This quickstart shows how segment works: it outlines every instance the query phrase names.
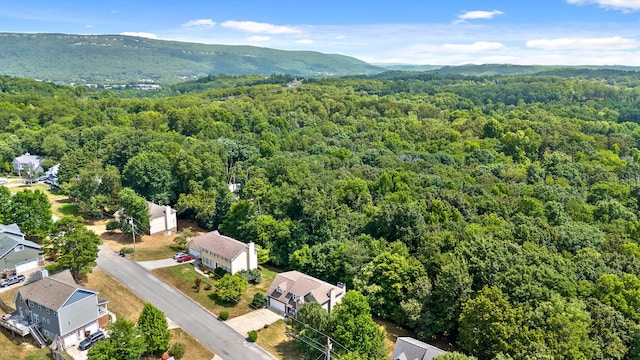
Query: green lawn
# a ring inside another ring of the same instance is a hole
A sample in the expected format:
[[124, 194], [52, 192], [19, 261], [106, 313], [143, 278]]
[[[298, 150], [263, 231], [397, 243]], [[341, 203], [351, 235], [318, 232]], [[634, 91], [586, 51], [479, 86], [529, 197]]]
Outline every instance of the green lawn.
[[[156, 260], [170, 258], [178, 252], [185, 252], [184, 248], [173, 244], [166, 245], [154, 247], [139, 247], [136, 249], [135, 256], [132, 255], [132, 258], [136, 261], [143, 261]], [[127, 247], [132, 247], [132, 245], [127, 245]]]
[[[246, 314], [252, 310], [249, 306], [256, 292], [260, 292], [264, 294], [277, 274], [276, 270], [272, 268], [261, 267], [262, 281], [256, 285], [250, 285], [237, 304], [232, 304], [222, 303], [216, 300], [214, 296], [214, 288], [215, 280], [210, 278], [203, 277], [204, 281], [198, 293], [194, 287], [195, 279], [202, 275], [196, 272], [192, 264], [183, 264], [181, 265], [153, 270], [156, 275], [194, 300], [213, 313], [217, 315], [223, 310], [229, 311], [230, 318]], [[207, 283], [213, 286], [210, 290], [204, 290]]]

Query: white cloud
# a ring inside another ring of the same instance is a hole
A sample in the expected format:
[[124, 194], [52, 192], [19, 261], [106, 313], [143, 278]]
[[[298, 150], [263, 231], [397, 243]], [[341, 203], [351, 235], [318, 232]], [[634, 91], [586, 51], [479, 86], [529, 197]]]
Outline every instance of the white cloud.
[[253, 33], [281, 34], [289, 34], [300, 33], [301, 31], [297, 29], [287, 26], [276, 25], [267, 23], [262, 23], [250, 21], [236, 21], [230, 20], [222, 23], [221, 25], [225, 27]]
[[267, 36], [250, 36], [252, 37], [248, 37], [247, 40], [253, 42], [263, 42], [271, 40], [271, 37]]
[[471, 44], [445, 44], [441, 46], [443, 50], [457, 52], [466, 52], [464, 53], [472, 52], [476, 52], [495, 51], [500, 50], [504, 48], [503, 44], [499, 42], [489, 42], [479, 41]]
[[620, 10], [626, 12], [635, 11], [640, 10], [640, 0], [566, 0], [570, 4], [578, 5], [589, 4], [598, 4], [600, 7], [608, 9]]
[[128, 36], [141, 37], [155, 39], [159, 37], [155, 34], [146, 32], [123, 32], [119, 34], [122, 35]]
[[296, 43], [301, 44], [313, 44], [314, 42], [313, 40], [309, 39], [302, 39], [295, 41]]
[[497, 10], [493, 10], [491, 11], [469, 11], [462, 14], [458, 16], [457, 20], [454, 22], [457, 23], [466, 22], [467, 20], [480, 19], [490, 19], [497, 15], [505, 14], [501, 11]]
[[187, 27], [185, 28], [192, 27], [213, 27], [217, 24], [211, 19], [197, 19], [195, 20], [190, 20], [183, 24], [182, 23], [182, 27]]
[[615, 37], [587, 38], [583, 38], [579, 37], [573, 38], [541, 39], [530, 40], [526, 42], [526, 47], [551, 51], [558, 50], [570, 50], [593, 51], [616, 51], [633, 49], [638, 47], [638, 43], [637, 40], [616, 36]]
[[85, 28], [93, 28], [93, 25], [89, 24], [85, 25]]

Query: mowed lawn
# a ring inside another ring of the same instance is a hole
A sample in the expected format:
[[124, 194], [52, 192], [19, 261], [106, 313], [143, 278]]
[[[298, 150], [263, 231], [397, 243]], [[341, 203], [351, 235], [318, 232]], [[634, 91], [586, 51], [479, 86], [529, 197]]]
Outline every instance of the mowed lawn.
[[[229, 312], [230, 318], [240, 316], [252, 311], [249, 305], [252, 301], [255, 293], [259, 292], [264, 294], [277, 274], [273, 269], [261, 266], [262, 281], [256, 285], [250, 285], [237, 304], [220, 303], [214, 296], [215, 290], [215, 279], [209, 278], [197, 272], [192, 264], [184, 264], [175, 266], [152, 270], [154, 274], [182, 292], [216, 315], [219, 315], [221, 311], [225, 310]], [[202, 276], [203, 281], [199, 292], [195, 288], [195, 279]], [[206, 283], [212, 286], [210, 290], [205, 290]]]

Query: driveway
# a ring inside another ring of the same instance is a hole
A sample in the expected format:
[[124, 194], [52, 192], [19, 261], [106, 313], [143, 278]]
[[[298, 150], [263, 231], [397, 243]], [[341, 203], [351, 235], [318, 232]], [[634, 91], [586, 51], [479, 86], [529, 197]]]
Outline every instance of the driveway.
[[156, 260], [137, 262], [138, 264], [148, 270], [152, 270], [154, 269], [174, 266], [186, 263], [188, 262], [179, 263], [175, 260], [171, 258], [170, 259], [166, 259]]
[[247, 337], [249, 331], [262, 329], [265, 325], [274, 323], [284, 317], [267, 309], [260, 309], [238, 317], [233, 318], [226, 321], [226, 324], [232, 328], [241, 335]]
[[[20, 273], [24, 275], [25, 275], [25, 281], [15, 284], [9, 286], [1, 287], [0, 289], [0, 293], [2, 293], [10, 290], [30, 283], [36, 281], [40, 280], [42, 278], [41, 273], [39, 268], [31, 270], [27, 271], [29, 272]], [[13, 306], [13, 304], [9, 305]]]
[[272, 356], [255, 344], [247, 342], [243, 336], [235, 332], [224, 322], [180, 292], [158, 278], [143, 267], [127, 258], [120, 257], [118, 253], [102, 244], [97, 262], [99, 267], [129, 288], [144, 300], [154, 304], [179, 326], [204, 345], [224, 360], [275, 360]]

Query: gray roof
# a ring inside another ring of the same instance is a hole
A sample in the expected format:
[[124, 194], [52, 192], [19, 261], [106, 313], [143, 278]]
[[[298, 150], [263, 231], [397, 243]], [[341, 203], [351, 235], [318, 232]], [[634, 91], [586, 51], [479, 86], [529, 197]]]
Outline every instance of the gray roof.
[[69, 270], [65, 270], [19, 288], [18, 292], [24, 300], [32, 301], [36, 303], [57, 311], [61, 309], [68, 299], [78, 291], [82, 291], [97, 294], [95, 291], [84, 288], [76, 284]]
[[[334, 290], [336, 297], [345, 292], [343, 288], [328, 283], [297, 271], [290, 271], [277, 274], [267, 291], [267, 295], [284, 303], [291, 301], [291, 295], [297, 295], [300, 302], [316, 302], [322, 305], [330, 299], [329, 294], [330, 290]], [[275, 291], [279, 287], [283, 292]]]
[[430, 360], [439, 355], [446, 353], [445, 351], [431, 345], [410, 337], [398, 337], [390, 360]]
[[235, 259], [238, 255], [242, 254], [245, 249], [248, 249], [248, 244], [242, 242], [227, 236], [222, 235], [217, 230], [194, 237], [190, 241], [200, 249], [204, 249], [208, 250], [212, 253], [222, 256], [229, 259]]
[[[166, 206], [159, 205], [152, 202], [147, 201], [147, 203], [149, 207], [150, 218], [152, 219], [159, 218], [163, 218], [165, 215]], [[170, 208], [171, 213], [174, 214], [176, 213], [176, 210]]]
[[22, 245], [36, 249], [41, 249], [40, 245], [28, 240], [25, 240], [23, 235], [16, 224], [4, 225], [0, 224], [0, 258], [4, 257], [18, 245]]
[[26, 153], [22, 155], [15, 158], [14, 161], [15, 161], [21, 164], [30, 164], [34, 167], [40, 166], [43, 159], [43, 157], [38, 155], [33, 155], [29, 153]]

